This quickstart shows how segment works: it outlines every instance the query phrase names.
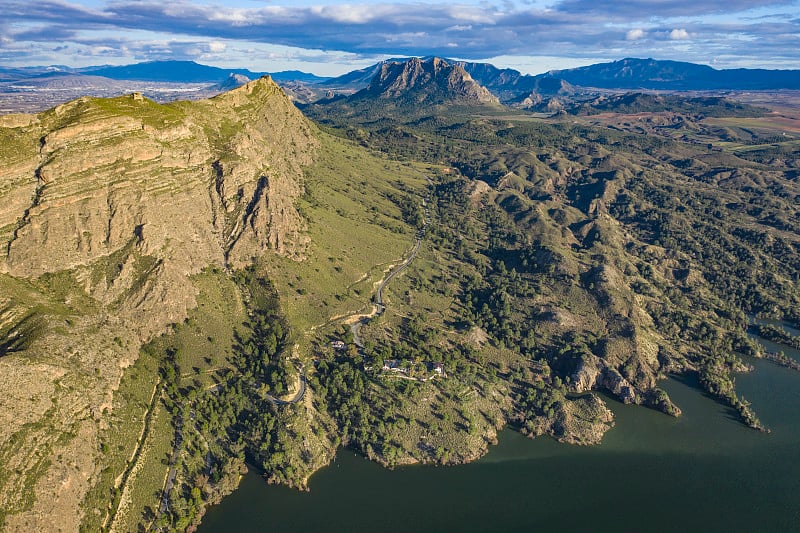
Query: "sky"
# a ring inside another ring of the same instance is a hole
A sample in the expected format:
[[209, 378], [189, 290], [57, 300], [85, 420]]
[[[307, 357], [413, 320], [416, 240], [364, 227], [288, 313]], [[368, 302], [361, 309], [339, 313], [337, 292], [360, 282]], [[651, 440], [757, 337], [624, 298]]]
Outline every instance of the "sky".
[[0, 66], [64, 65], [74, 67], [105, 64], [117, 65], [163, 59], [190, 60], [226, 68], [247, 68], [256, 71], [300, 70], [326, 76], [338, 75], [391, 57], [428, 56], [487, 62], [533, 74], [629, 57], [645, 57], [695, 62], [721, 68], [747, 67], [800, 69], [800, 0], [504, 0], [466, 0], [455, 4], [423, 0], [376, 2], [352, 1], [177, 0], [0, 0]]

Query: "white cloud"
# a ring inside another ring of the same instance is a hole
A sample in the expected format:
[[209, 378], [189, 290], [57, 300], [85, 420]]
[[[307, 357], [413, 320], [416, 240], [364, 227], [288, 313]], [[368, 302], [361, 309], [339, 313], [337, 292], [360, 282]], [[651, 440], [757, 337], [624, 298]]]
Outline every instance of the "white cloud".
[[322, 17], [338, 23], [361, 24], [369, 23], [377, 14], [374, 6], [366, 5], [358, 5], [324, 6], [326, 7], [315, 6], [311, 8], [311, 12]]
[[221, 53], [225, 51], [227, 47], [224, 42], [217, 41], [213, 41], [208, 43], [208, 50], [213, 53]]
[[448, 27], [443, 31], [469, 31], [473, 29], [472, 25], [454, 25], [452, 26]]
[[[243, 50], [273, 50], [283, 46], [303, 50], [303, 57], [292, 56], [292, 60], [303, 62], [329, 74], [334, 67], [315, 52], [346, 54], [334, 64], [367, 65], [368, 61], [397, 56], [454, 55], [473, 60], [501, 56], [525, 57], [526, 72], [542, 67], [563, 68], [580, 61], [617, 59], [634, 51], [643, 56], [705, 62], [719, 56], [721, 64], [799, 68], [798, 17], [785, 5], [796, 6], [800, 0], [622, 0], [615, 2], [588, 0], [458, 0], [452, 4], [427, 0], [299, 0], [292, 2], [277, 0], [174, 0], [0, 0], [0, 64], [72, 63], [71, 52], [52, 50], [55, 43], [65, 43], [82, 50], [95, 45], [113, 47], [120, 58], [135, 54], [137, 59], [190, 58], [196, 46], [215, 62], [252, 65], [255, 70], [274, 70], [258, 64], [267, 57]], [[767, 9], [771, 4], [776, 12], [790, 13], [786, 19], [756, 17], [755, 7]], [[534, 61], [530, 57], [559, 57], [559, 61]], [[171, 44], [161, 48], [152, 42], [159, 38]], [[666, 40], [672, 40], [674, 45], [664, 50]]]
[[628, 31], [626, 35], [626, 40], [633, 41], [641, 39], [645, 37], [645, 33], [644, 30], [638, 28], [634, 29]]
[[689, 33], [684, 29], [673, 29], [669, 34], [669, 38], [672, 40], [686, 40], [690, 39]]
[[117, 51], [111, 47], [105, 46], [94, 46], [89, 48], [89, 52], [92, 56], [115, 55]]

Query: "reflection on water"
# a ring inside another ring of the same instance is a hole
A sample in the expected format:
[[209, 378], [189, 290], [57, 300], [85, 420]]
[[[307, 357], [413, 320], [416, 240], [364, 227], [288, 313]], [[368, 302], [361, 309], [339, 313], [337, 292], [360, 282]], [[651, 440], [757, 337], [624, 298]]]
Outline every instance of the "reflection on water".
[[[751, 338], [755, 339], [763, 345], [767, 351], [775, 353], [782, 351], [788, 356], [800, 362], [800, 350], [781, 344], [770, 341], [751, 334]], [[762, 319], [749, 316], [751, 323], [761, 325], [771, 325], [779, 327], [788, 333], [794, 336], [800, 336], [800, 330], [789, 322], [770, 319]]]
[[800, 328], [797, 326], [787, 321], [768, 319], [757, 318], [751, 315], [748, 317], [750, 321], [756, 324], [765, 325], [772, 325], [780, 327], [784, 329], [788, 333], [794, 336], [800, 336]]
[[486, 457], [472, 464], [455, 467], [411, 467], [388, 471], [344, 449], [335, 463], [312, 477], [310, 494], [266, 485], [256, 475], [247, 475], [239, 490], [207, 514], [200, 532], [235, 531], [513, 531], [552, 530], [581, 531], [800, 531], [800, 373], [755, 359], [755, 372], [737, 377], [737, 390], [752, 403], [762, 420], [774, 431], [770, 434], [759, 433], [734, 420], [731, 411], [700, 392], [691, 378], [674, 379], [662, 384], [685, 414], [678, 420], [648, 409], [608, 400], [616, 415], [616, 427], [608, 432], [601, 446], [579, 447], [559, 444], [548, 438], [530, 440], [508, 429], [500, 434], [500, 442]]

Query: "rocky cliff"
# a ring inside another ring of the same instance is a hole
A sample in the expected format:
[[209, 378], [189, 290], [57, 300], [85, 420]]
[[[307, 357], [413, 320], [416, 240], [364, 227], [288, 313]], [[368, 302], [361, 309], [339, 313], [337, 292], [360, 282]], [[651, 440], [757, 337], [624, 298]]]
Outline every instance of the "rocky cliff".
[[452, 64], [438, 58], [429, 59], [424, 61], [418, 58], [413, 58], [405, 62], [396, 62], [384, 63], [369, 85], [364, 91], [364, 95], [389, 99], [405, 99], [418, 104], [436, 104], [448, 102], [471, 103], [498, 103], [498, 99], [473, 79], [460, 65]]
[[209, 100], [159, 105], [136, 94], [112, 99], [81, 98], [37, 115], [0, 117], [0, 333], [0, 384], [5, 392], [0, 401], [0, 522], [13, 530], [78, 530], [80, 502], [97, 472], [98, 437], [123, 369], [136, 359], [140, 343], [185, 318], [188, 310], [196, 305], [196, 294], [189, 277], [210, 265], [238, 267], [267, 252], [301, 260], [307, 243], [304, 221], [293, 205], [303, 190], [302, 168], [313, 160], [318, 142], [311, 126], [271, 79], [265, 77]]
[[[315, 143], [310, 127], [271, 80], [264, 78], [208, 101], [161, 106], [136, 95], [106, 100], [83, 98], [28, 119], [28, 125], [4, 128], [3, 137], [13, 137], [21, 149], [6, 156], [2, 207], [0, 211], [0, 270], [16, 277], [38, 277], [46, 273], [72, 269], [89, 294], [106, 304], [116, 303], [120, 310], [149, 316], [142, 333], [145, 337], [168, 320], [183, 316], [193, 300], [184, 278], [210, 264], [240, 266], [267, 249], [298, 258], [304, 253], [303, 222], [292, 204], [301, 192], [301, 166], [310, 163]], [[165, 308], [161, 301], [173, 302]]]

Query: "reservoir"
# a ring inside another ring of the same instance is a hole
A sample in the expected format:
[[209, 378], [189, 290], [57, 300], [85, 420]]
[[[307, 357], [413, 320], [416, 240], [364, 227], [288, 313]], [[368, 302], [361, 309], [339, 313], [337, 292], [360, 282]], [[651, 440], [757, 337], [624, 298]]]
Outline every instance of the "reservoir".
[[[633, 531], [800, 531], [800, 373], [762, 360], [750, 360], [756, 371], [736, 376], [737, 391], [749, 401], [772, 433], [768, 434], [749, 429], [735, 419], [735, 413], [702, 393], [691, 378], [670, 379], [662, 384], [684, 413], [678, 420], [648, 409], [607, 400], [616, 416], [616, 426], [608, 432], [600, 446], [582, 447], [560, 444], [545, 436], [530, 440], [509, 429], [499, 433], [499, 444], [477, 463], [451, 467], [413, 466], [389, 471], [343, 448], [334, 462], [311, 477], [309, 494], [266, 484], [256, 474], [247, 474], [237, 491], [207, 512], [199, 531], [205, 533], [236, 531], [316, 532], [323, 531], [373, 532], [428, 531]], [[780, 345], [787, 355], [797, 358], [800, 354]]]

